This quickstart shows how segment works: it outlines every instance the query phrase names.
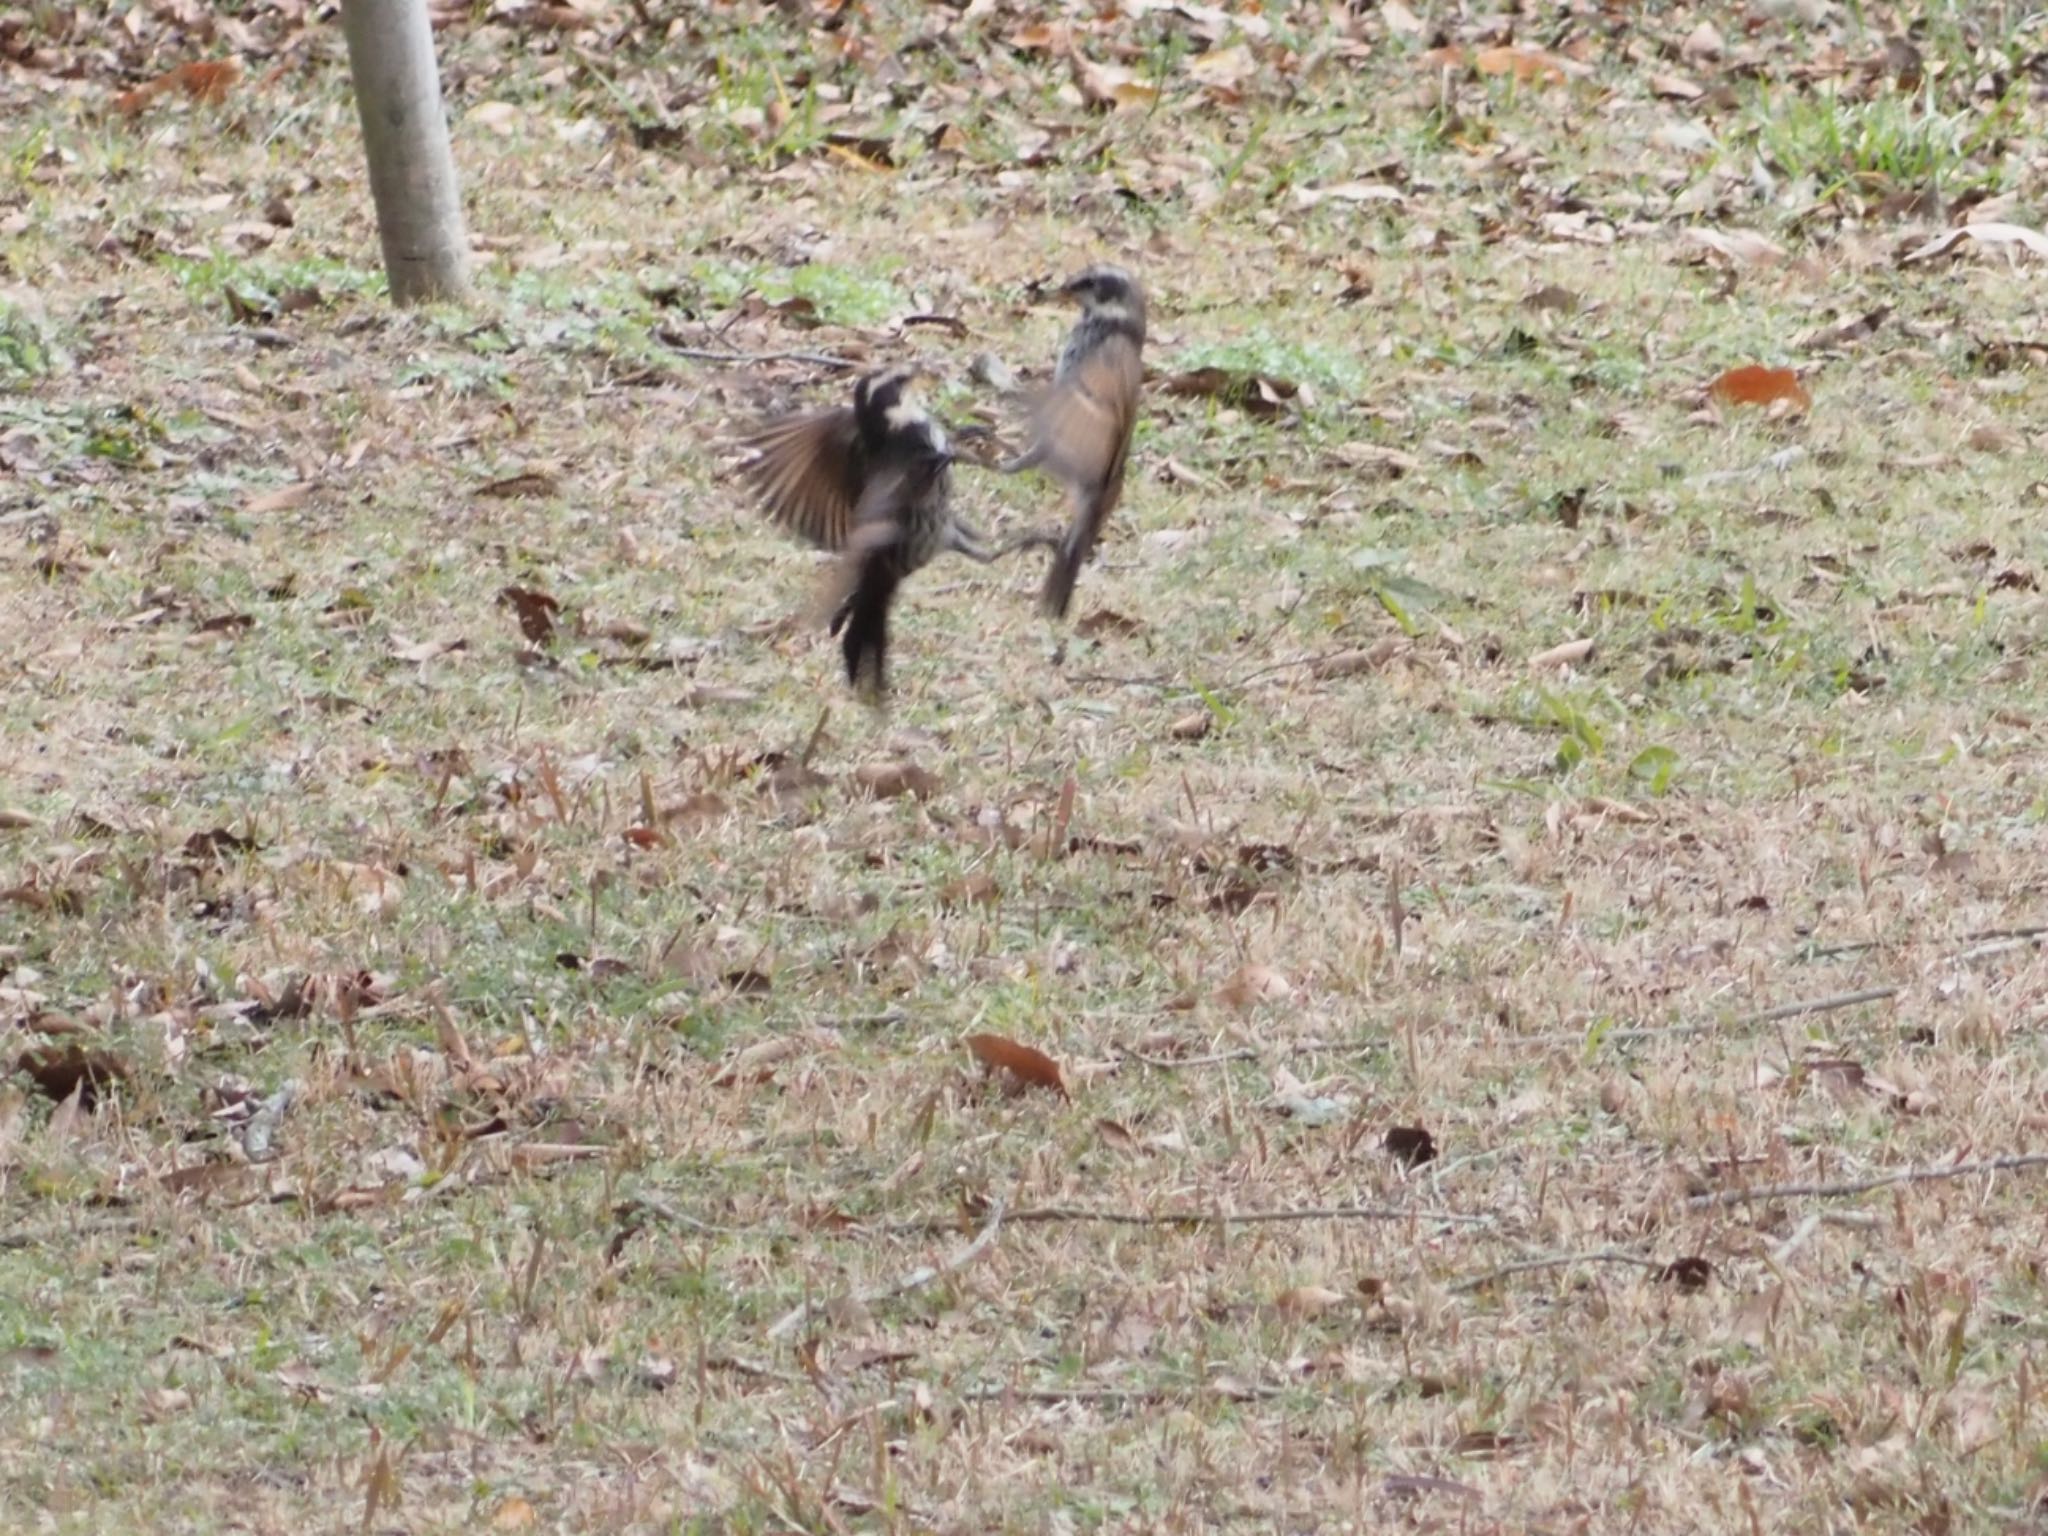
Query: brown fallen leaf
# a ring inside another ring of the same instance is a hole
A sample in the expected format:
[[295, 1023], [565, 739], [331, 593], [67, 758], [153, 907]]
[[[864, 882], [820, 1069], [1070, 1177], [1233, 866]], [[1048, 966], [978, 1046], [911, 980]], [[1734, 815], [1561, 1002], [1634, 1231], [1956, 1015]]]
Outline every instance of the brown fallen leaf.
[[1595, 649], [1595, 640], [1589, 636], [1562, 642], [1531, 657], [1529, 663], [1531, 670], [1542, 671], [1578, 664], [1590, 658]]
[[1708, 387], [1709, 396], [1731, 404], [1770, 405], [1782, 400], [1790, 402], [1802, 411], [1811, 409], [1811, 397], [1794, 370], [1769, 368], [1758, 365], [1745, 365], [1728, 370], [1716, 378]]
[[128, 1066], [110, 1052], [72, 1043], [34, 1048], [19, 1053], [14, 1068], [32, 1079], [43, 1095], [61, 1104], [77, 1093], [80, 1109], [91, 1110], [107, 1090], [130, 1077]]
[[398, 661], [419, 664], [468, 649], [466, 639], [458, 637], [422, 642], [402, 642], [394, 644], [392, 655]]
[[856, 769], [853, 775], [854, 781], [875, 799], [892, 799], [908, 794], [920, 800], [929, 798], [943, 787], [940, 777], [916, 764], [904, 760], [864, 765]]
[[488, 482], [477, 489], [476, 495], [496, 499], [507, 499], [537, 497], [553, 494], [558, 487], [558, 480], [554, 475], [540, 471], [529, 471]]
[[1409, 1168], [1416, 1168], [1438, 1157], [1438, 1149], [1430, 1133], [1423, 1127], [1390, 1127], [1384, 1138], [1383, 1147], [1389, 1154]]
[[1134, 638], [1144, 633], [1146, 626], [1140, 621], [1106, 608], [1099, 608], [1078, 621], [1074, 628], [1077, 634], [1087, 637], [1109, 634], [1125, 638]]
[[284, 485], [249, 497], [243, 504], [244, 515], [261, 516], [290, 510], [304, 503], [316, 487], [316, 482], [301, 481]]
[[535, 645], [545, 645], [551, 641], [555, 633], [557, 617], [563, 609], [560, 601], [546, 591], [509, 584], [499, 591], [498, 604], [513, 608], [522, 634]]
[[1269, 967], [1246, 963], [1233, 972], [1216, 990], [1215, 997], [1218, 1002], [1230, 1007], [1247, 1008], [1263, 1001], [1281, 1001], [1293, 998], [1294, 986], [1284, 974]]
[[1274, 1306], [1281, 1316], [1296, 1321], [1311, 1319], [1346, 1301], [1346, 1295], [1322, 1286], [1306, 1285], [1285, 1290], [1275, 1297]]
[[173, 91], [181, 91], [191, 99], [209, 104], [221, 103], [244, 72], [238, 57], [214, 61], [189, 61], [131, 90], [116, 96], [113, 103], [115, 110], [125, 116], [135, 116], [157, 97]]
[[1116, 110], [1150, 105], [1158, 100], [1158, 86], [1144, 81], [1133, 71], [1122, 66], [1097, 64], [1076, 50], [1069, 55], [1071, 74], [1085, 104], [1092, 107]]
[[2048, 237], [2032, 229], [2008, 223], [1986, 222], [1964, 225], [1947, 231], [1899, 257], [1899, 266], [1905, 266], [1955, 253], [1965, 242], [1984, 245], [2015, 246], [2036, 255], [2048, 256]]
[[1509, 46], [1497, 46], [1475, 51], [1470, 60], [1472, 68], [1481, 75], [1512, 78], [1519, 82], [1562, 83], [1568, 74], [1582, 67], [1541, 49]]
[[1216, 398], [1237, 406], [1251, 416], [1265, 418], [1279, 415], [1292, 405], [1308, 406], [1314, 403], [1314, 393], [1307, 386], [1265, 374], [1243, 374], [1211, 364], [1170, 376], [1158, 386], [1163, 393], [1182, 398]]
[[950, 882], [941, 888], [938, 894], [941, 906], [950, 908], [971, 905], [993, 907], [1000, 901], [1000, 888], [995, 880], [986, 873], [975, 871]]
[[1005, 1072], [1024, 1085], [1053, 1089], [1064, 1099], [1070, 1098], [1057, 1062], [1043, 1052], [997, 1035], [981, 1033], [968, 1036], [964, 1042], [971, 1053], [990, 1073]]
[[1380, 669], [1401, 652], [1406, 642], [1393, 637], [1386, 637], [1367, 648], [1347, 650], [1316, 658], [1309, 667], [1310, 676], [1317, 680], [1329, 680], [1356, 675]]

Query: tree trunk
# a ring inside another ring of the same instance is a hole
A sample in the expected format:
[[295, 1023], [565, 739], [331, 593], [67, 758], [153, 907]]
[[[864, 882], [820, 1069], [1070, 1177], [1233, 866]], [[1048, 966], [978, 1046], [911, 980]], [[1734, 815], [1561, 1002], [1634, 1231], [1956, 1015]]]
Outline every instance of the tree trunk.
[[426, 0], [342, 0], [341, 13], [391, 298], [399, 304], [464, 297], [468, 290], [470, 256], [442, 104]]

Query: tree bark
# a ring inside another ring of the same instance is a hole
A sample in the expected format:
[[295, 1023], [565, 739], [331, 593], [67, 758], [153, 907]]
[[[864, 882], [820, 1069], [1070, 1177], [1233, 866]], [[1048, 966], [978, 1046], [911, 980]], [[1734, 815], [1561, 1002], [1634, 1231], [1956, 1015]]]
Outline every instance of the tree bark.
[[462, 298], [469, 290], [470, 255], [442, 103], [426, 0], [342, 0], [341, 14], [391, 297], [396, 304]]

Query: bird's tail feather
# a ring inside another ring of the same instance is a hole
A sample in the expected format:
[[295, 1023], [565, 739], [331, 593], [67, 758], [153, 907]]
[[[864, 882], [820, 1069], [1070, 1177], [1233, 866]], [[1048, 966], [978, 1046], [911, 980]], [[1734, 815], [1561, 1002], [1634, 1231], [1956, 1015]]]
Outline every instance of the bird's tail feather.
[[873, 560], [866, 562], [843, 609], [845, 617], [841, 640], [849, 681], [855, 689], [871, 699], [879, 699], [886, 688], [886, 668], [889, 610], [899, 579], [889, 561]]

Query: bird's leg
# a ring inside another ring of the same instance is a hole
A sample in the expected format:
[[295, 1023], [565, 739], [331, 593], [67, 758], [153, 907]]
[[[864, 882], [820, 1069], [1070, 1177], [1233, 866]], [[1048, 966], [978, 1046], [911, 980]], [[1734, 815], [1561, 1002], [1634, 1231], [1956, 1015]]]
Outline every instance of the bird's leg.
[[1028, 531], [991, 548], [985, 535], [963, 523], [955, 521], [949, 533], [948, 548], [978, 563], [990, 564], [1004, 556], [1029, 547], [1058, 547], [1060, 535], [1042, 530]]

